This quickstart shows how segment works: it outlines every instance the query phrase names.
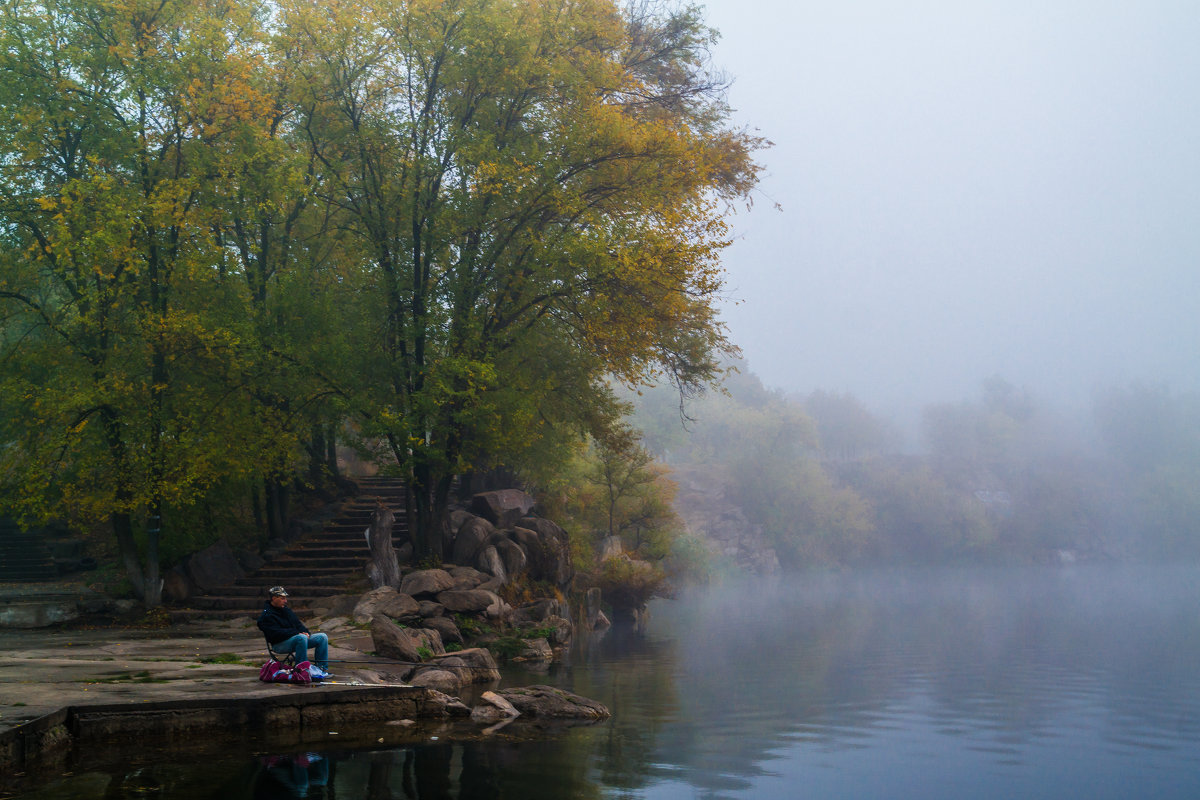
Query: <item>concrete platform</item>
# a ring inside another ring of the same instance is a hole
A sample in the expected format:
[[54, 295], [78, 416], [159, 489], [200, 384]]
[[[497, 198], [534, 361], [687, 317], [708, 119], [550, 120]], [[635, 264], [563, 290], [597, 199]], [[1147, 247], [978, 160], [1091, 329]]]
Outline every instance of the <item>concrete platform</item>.
[[371, 637], [342, 618], [305, 620], [311, 629], [325, 631], [331, 638], [330, 660], [337, 684], [307, 686], [260, 683], [258, 671], [266, 657], [262, 636], [249, 617], [237, 620], [192, 622], [157, 630], [119, 628], [0, 630], [0, 774], [36, 768], [84, 738], [109, 748], [189, 745], [215, 741], [222, 747], [243, 736], [249, 742], [313, 741], [337, 734], [340, 725], [353, 722], [392, 723], [437, 715], [428, 690], [403, 686], [400, 679], [403, 667], [369, 655]]
[[[258, 670], [266, 657], [263, 639], [252, 619], [247, 618], [227, 621], [198, 621], [156, 630], [110, 628], [80, 629], [0, 630], [0, 732], [69, 705], [135, 703], [230, 695], [245, 696], [278, 693], [279, 687], [258, 682]], [[371, 647], [370, 635], [355, 629], [345, 620], [326, 620], [323, 627], [311, 620], [309, 627], [330, 634], [330, 660], [341, 661], [332, 668], [342, 680], [375, 683], [399, 683], [398, 667], [389, 671], [386, 663], [367, 654]]]

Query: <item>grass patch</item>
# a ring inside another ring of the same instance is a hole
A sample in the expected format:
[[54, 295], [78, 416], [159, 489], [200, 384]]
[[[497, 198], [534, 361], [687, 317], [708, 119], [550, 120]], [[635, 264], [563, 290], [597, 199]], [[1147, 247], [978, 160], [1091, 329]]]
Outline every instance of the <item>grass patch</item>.
[[215, 655], [202, 658], [198, 660], [204, 664], [241, 664], [245, 663], [245, 659], [236, 654], [230, 653], [221, 653]]

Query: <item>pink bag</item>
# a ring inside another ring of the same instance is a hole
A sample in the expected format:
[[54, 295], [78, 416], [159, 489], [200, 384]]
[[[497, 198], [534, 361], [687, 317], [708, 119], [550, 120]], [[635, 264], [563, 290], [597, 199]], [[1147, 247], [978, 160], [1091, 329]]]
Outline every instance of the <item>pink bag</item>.
[[[271, 682], [281, 680], [278, 676], [281, 672], [286, 673], [287, 669], [282, 663], [273, 659], [269, 659], [260, 669], [260, 681], [267, 682]], [[285, 676], [282, 680], [288, 680]]]
[[271, 659], [266, 662], [260, 670], [260, 681], [267, 682], [291, 682], [307, 685], [312, 683], [311, 670], [311, 662], [304, 661], [290, 668], [278, 661]]
[[299, 663], [291, 670], [290, 681], [307, 685], [312, 683], [311, 671], [311, 662], [306, 660]]

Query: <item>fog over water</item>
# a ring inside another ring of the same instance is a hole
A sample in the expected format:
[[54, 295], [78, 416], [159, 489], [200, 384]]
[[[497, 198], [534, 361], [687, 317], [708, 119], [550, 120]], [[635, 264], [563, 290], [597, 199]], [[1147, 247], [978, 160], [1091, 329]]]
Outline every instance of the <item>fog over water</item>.
[[767, 169], [753, 211], [732, 218], [738, 239], [725, 256], [731, 300], [723, 310], [733, 338], [765, 384], [798, 393], [819, 389], [853, 393], [878, 410], [911, 411], [926, 403], [964, 398], [995, 374], [1055, 404], [1086, 405], [1092, 389], [1135, 381], [1182, 391], [1200, 390], [1200, 223], [1200, 108], [1195, 93], [1200, 81], [1200, 14], [1187, 2], [893, 2], [857, 0], [841, 3], [707, 0], [708, 21], [723, 33], [714, 60], [736, 80], [729, 95], [739, 119], [776, 143], [761, 158]]

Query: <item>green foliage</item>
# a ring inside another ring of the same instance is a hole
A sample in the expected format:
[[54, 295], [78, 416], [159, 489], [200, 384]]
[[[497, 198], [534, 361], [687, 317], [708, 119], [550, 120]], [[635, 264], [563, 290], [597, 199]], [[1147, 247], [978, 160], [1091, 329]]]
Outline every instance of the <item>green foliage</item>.
[[493, 633], [494, 629], [480, 618], [459, 613], [454, 613], [454, 619], [457, 627], [464, 636], [476, 637]]
[[580, 430], [594, 421], [608, 374], [633, 383], [655, 378], [663, 371], [680, 386], [698, 386], [715, 374], [715, 355], [730, 348], [711, 306], [720, 285], [716, 255], [728, 237], [712, 201], [741, 195], [753, 185], [757, 170], [748, 156], [761, 142], [724, 126], [728, 113], [716, 84], [699, 68], [708, 37], [693, 14], [644, 9], [634, 24], [615, 4], [599, 1], [561, 6], [484, 2], [285, 5], [280, 16], [302, 77], [299, 109], [343, 222], [362, 242], [356, 277], [374, 323], [359, 330], [359, 346], [374, 366], [371, 383], [356, 389], [365, 434], [383, 439], [414, 489], [417, 556], [441, 556], [436, 527], [453, 473], [563, 442], [556, 429]]
[[1137, 386], [1100, 391], [1094, 399], [1094, 415], [1108, 458], [1099, 453], [1073, 420], [1060, 417], [999, 377], [985, 381], [976, 399], [928, 406], [923, 413], [925, 455], [898, 455], [888, 429], [851, 396], [816, 392], [798, 401], [767, 390], [744, 367], [732, 374], [724, 394], [707, 397], [687, 406], [688, 426], [681, 425], [677, 399], [650, 391], [635, 397], [635, 421], [650, 428], [649, 441], [671, 443], [670, 459], [727, 491], [753, 522], [762, 525], [781, 561], [788, 567], [908, 562], [1056, 560], [1063, 552], [1079, 558], [1124, 556], [1162, 558], [1200, 556], [1196, 485], [1200, 485], [1200, 399]]
[[417, 648], [418, 655], [421, 661], [427, 661], [433, 658], [433, 652], [430, 648], [423, 646]]
[[700, 578], [707, 571], [702, 548], [694, 547], [695, 541], [685, 541], [684, 525], [673, 509], [676, 487], [668, 472], [641, 443], [640, 435], [622, 425], [600, 439], [594, 439], [538, 491], [546, 513], [573, 532], [570, 542], [573, 562], [577, 570], [590, 573], [594, 568], [605, 540], [613, 537], [620, 541], [622, 551], [641, 561], [669, 565], [674, 575], [682, 581]]
[[636, 609], [644, 607], [652, 598], [670, 596], [671, 588], [665, 572], [660, 566], [624, 557], [614, 557], [601, 562], [594, 575], [594, 584], [601, 589], [602, 596], [606, 603], [618, 609]]
[[[712, 36], [694, 10], [594, 0], [555, 8], [538, 2], [259, 3], [98, 3], [93, 0], [6, 0], [0, 7], [0, 509], [30, 522], [55, 517], [80, 527], [110, 525], [135, 594], [156, 605], [161, 565], [247, 521], [282, 531], [293, 475], [315, 488], [329, 476], [323, 445], [347, 418], [376, 453], [388, 453], [413, 489], [418, 559], [439, 562], [441, 519], [453, 474], [498, 463], [555, 463], [587, 432], [607, 432], [618, 414], [607, 377], [634, 384], [663, 379], [692, 392], [716, 375], [716, 359], [731, 348], [712, 308], [720, 288], [718, 253], [728, 240], [722, 205], [750, 191], [758, 174], [751, 153], [765, 142], [731, 127], [721, 85], [704, 67]], [[646, 552], [666, 550], [645, 526], [632, 534]]]
[[488, 650], [495, 654], [499, 658], [505, 660], [510, 660], [519, 656], [527, 649], [528, 645], [526, 640], [516, 636], [502, 636], [488, 643]]

